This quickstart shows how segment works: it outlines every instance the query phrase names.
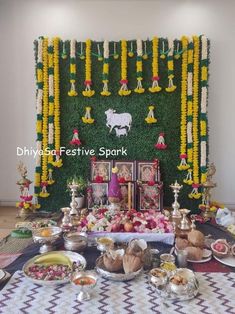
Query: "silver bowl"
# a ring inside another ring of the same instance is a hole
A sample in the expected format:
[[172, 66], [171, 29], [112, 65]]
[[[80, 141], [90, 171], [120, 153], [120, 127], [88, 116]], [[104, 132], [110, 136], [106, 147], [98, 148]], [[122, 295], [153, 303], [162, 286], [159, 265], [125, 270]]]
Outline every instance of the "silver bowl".
[[[92, 272], [78, 272], [80, 273], [75, 273], [72, 277], [72, 281], [71, 279], [72, 284], [78, 288], [79, 288], [80, 291], [78, 295], [77, 296], [77, 301], [81, 302], [90, 300], [91, 296], [90, 293], [91, 289], [95, 287], [98, 279], [96, 275]], [[94, 282], [90, 284], [85, 284], [85, 278], [88, 278]], [[81, 284], [76, 283], [77, 280], [82, 280], [83, 277], [84, 279], [84, 284], [81, 283]]]
[[81, 252], [85, 250], [87, 248], [88, 244], [88, 238], [86, 234], [85, 233], [81, 233], [74, 231], [76, 232], [70, 232], [65, 234], [64, 237], [64, 245], [66, 250], [72, 251], [76, 251]]
[[[114, 243], [115, 243], [113, 239], [110, 237], [99, 237], [101, 238], [96, 238], [97, 248], [98, 250], [102, 252], [106, 252], [108, 250], [113, 248], [114, 247]], [[110, 242], [106, 244], [101, 242], [103, 238], [104, 239], [105, 239], [109, 241]]]
[[[33, 239], [35, 243], [39, 243], [43, 245], [39, 249], [40, 253], [45, 253], [51, 251], [53, 251], [54, 247], [53, 248], [53, 243], [61, 236], [62, 230], [60, 227], [55, 226], [51, 226], [51, 227], [40, 228], [33, 230]], [[50, 235], [48, 236], [43, 236], [42, 233], [45, 230], [50, 232]]]
[[167, 272], [163, 270], [160, 268], [155, 268], [150, 271], [148, 277], [149, 275], [149, 284], [153, 286], [153, 287], [157, 287], [166, 285], [167, 281], [168, 281], [168, 277]]

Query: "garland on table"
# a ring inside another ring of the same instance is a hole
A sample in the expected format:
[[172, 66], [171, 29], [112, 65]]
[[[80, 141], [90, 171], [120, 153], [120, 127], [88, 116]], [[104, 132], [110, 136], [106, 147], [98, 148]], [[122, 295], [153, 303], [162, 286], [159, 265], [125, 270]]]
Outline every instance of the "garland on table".
[[173, 82], [174, 74], [174, 64], [173, 60], [174, 48], [174, 41], [172, 39], [168, 39], [168, 49], [167, 60], [168, 74], [168, 78], [169, 82], [168, 83], [168, 87], [164, 89], [168, 92], [172, 92], [175, 91], [176, 87]]
[[186, 170], [191, 166], [189, 165], [188, 165], [186, 160], [187, 156], [186, 152], [187, 138], [187, 64], [188, 54], [187, 49], [188, 41], [186, 37], [182, 37], [182, 47], [183, 51], [182, 58], [182, 69], [181, 90], [181, 130], [181, 134], [180, 157], [181, 161], [179, 166], [178, 167], [179, 170]]
[[187, 163], [188, 163], [190, 167], [188, 170], [186, 177], [183, 181], [185, 183], [189, 185], [192, 185], [193, 181], [192, 174], [193, 152], [193, 144], [192, 127], [193, 105], [192, 101], [193, 93], [193, 51], [194, 45], [192, 39], [193, 38], [189, 38], [188, 45], [188, 63], [187, 67], [188, 71], [187, 78]]
[[199, 199], [201, 197], [201, 193], [199, 193], [198, 189], [200, 185], [199, 182], [199, 148], [198, 127], [198, 121], [199, 101], [198, 97], [199, 87], [199, 37], [195, 36], [193, 37], [194, 47], [194, 57], [193, 70], [194, 74], [193, 79], [193, 183], [192, 185], [193, 189], [191, 193], [189, 194], [189, 198], [195, 199]]
[[201, 36], [201, 89], [200, 120], [200, 141], [201, 155], [200, 164], [201, 178], [201, 182], [202, 184], [206, 182], [207, 164], [207, 112], [208, 90], [208, 64], [209, 60], [208, 59], [208, 40], [205, 36]]
[[107, 40], [105, 40], [103, 44], [103, 75], [102, 73], [103, 90], [101, 93], [102, 96], [110, 96], [111, 94], [108, 87], [109, 79], [109, 41]]
[[76, 90], [75, 84], [76, 82], [76, 40], [74, 39], [70, 41], [70, 83], [71, 85], [69, 93], [68, 91], [68, 96], [74, 97], [72, 96], [77, 96], [78, 94]]
[[46, 37], [43, 42], [43, 107], [42, 112], [43, 110], [42, 131], [42, 148], [43, 152], [42, 159], [42, 168], [41, 185], [42, 189], [39, 195], [41, 197], [48, 197], [49, 193], [47, 192], [48, 178], [48, 157], [46, 153], [46, 150], [48, 146], [48, 108], [49, 110], [48, 103], [48, 40]]
[[60, 99], [59, 68], [59, 38], [55, 38], [53, 39], [54, 53], [54, 138], [56, 154], [56, 159], [53, 163], [53, 166], [59, 168], [63, 166], [62, 160], [60, 157]]
[[122, 40], [121, 43], [121, 79], [120, 81], [121, 87], [118, 92], [120, 96], [126, 96], [131, 94], [131, 90], [128, 90], [128, 85], [127, 87], [128, 82], [127, 77], [127, 44], [126, 40]]
[[159, 67], [158, 58], [159, 52], [158, 54], [159, 39], [156, 37], [154, 37], [152, 41], [152, 87], [148, 88], [151, 93], [155, 93], [161, 91], [162, 89], [159, 85]]
[[86, 52], [85, 69], [85, 83], [84, 81], [85, 86], [85, 90], [82, 92], [83, 96], [88, 97], [92, 97], [95, 93], [95, 91], [91, 89], [92, 82], [91, 77], [91, 40], [89, 39], [87, 40], [86, 41]]
[[[48, 51], [48, 67], [49, 87], [49, 109], [48, 124], [48, 146], [51, 152], [54, 148], [54, 60], [53, 51], [54, 53], [53, 40], [51, 39], [49, 40]], [[54, 183], [53, 176], [52, 178], [53, 166], [53, 158], [52, 151], [48, 157], [48, 184], [50, 185]]]
[[[37, 151], [41, 151], [42, 147], [42, 115], [43, 93], [43, 52], [42, 54], [43, 48], [43, 39], [41, 36], [38, 41], [37, 54], [36, 75], [37, 88], [36, 105], [37, 118], [36, 127], [37, 138], [36, 141], [36, 147]], [[34, 189], [35, 203], [37, 206], [38, 202], [38, 197], [40, 192], [41, 174], [41, 154], [37, 154], [36, 157], [35, 177], [34, 182]]]
[[137, 41], [137, 57], [136, 66], [137, 82], [137, 86], [134, 90], [135, 92], [141, 94], [142, 92], [143, 94], [145, 90], [142, 85], [143, 75], [143, 65], [142, 61], [143, 51], [142, 41], [143, 40], [139, 39]]

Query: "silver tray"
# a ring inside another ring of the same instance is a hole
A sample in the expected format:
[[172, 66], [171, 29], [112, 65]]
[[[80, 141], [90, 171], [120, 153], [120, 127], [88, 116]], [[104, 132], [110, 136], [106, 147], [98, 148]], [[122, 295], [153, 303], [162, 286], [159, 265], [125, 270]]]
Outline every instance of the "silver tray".
[[164, 302], [171, 301], [171, 302], [178, 301], [186, 301], [194, 298], [197, 296], [199, 289], [199, 283], [193, 271], [192, 271], [188, 269], [177, 269], [175, 273], [176, 274], [180, 272], [181, 271], [186, 270], [190, 276], [188, 280], [187, 288], [185, 292], [181, 294], [178, 294], [174, 292], [171, 288], [171, 286], [168, 279], [166, 284], [157, 287], [149, 281], [151, 288], [155, 291], [158, 296], [164, 300]]
[[[31, 278], [26, 272], [28, 268], [29, 267], [30, 267], [39, 256], [47, 255], [49, 253], [45, 253], [36, 256], [27, 261], [24, 265], [22, 269], [24, 276], [31, 281], [38, 284], [43, 285], [47, 285], [49, 286], [63, 284], [70, 282], [70, 277], [65, 278], [60, 280], [42, 280]], [[56, 251], [56, 253], [61, 253], [67, 256], [71, 261], [76, 263], [79, 262], [79, 270], [84, 270], [86, 267], [86, 259], [81, 255], [75, 252], [67, 251]]]
[[110, 272], [106, 270], [104, 265], [103, 262], [103, 258], [101, 255], [96, 261], [96, 265], [95, 269], [100, 276], [107, 279], [115, 281], [122, 282], [128, 281], [133, 279], [140, 275], [143, 271], [143, 268], [141, 268], [137, 271], [129, 274], [121, 273]]

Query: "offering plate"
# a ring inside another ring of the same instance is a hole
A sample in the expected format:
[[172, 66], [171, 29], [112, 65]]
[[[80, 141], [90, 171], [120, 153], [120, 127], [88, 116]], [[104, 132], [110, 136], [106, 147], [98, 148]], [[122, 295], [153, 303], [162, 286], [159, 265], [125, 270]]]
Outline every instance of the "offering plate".
[[153, 291], [154, 290], [157, 294], [157, 295], [165, 301], [184, 301], [189, 300], [195, 297], [198, 293], [199, 288], [199, 284], [194, 272], [186, 268], [180, 268], [176, 270], [175, 275], [179, 275], [186, 279], [188, 283], [184, 286], [178, 286], [174, 284], [171, 282], [172, 276], [168, 277], [166, 281], [153, 280], [153, 277], [151, 272], [150, 271], [149, 278], [149, 284]]
[[103, 263], [103, 256], [100, 256], [96, 261], [96, 265], [95, 269], [100, 276], [107, 279], [115, 281], [119, 281], [123, 282], [131, 280], [135, 278], [140, 275], [143, 271], [143, 270], [142, 266], [138, 271], [127, 274], [119, 272], [111, 272], [107, 271]]
[[40, 248], [40, 253], [45, 253], [53, 250], [54, 249], [53, 244], [60, 236], [62, 232], [62, 229], [59, 227], [55, 226], [51, 226], [51, 227], [40, 228], [33, 230], [33, 239], [35, 243], [39, 243], [43, 245]]

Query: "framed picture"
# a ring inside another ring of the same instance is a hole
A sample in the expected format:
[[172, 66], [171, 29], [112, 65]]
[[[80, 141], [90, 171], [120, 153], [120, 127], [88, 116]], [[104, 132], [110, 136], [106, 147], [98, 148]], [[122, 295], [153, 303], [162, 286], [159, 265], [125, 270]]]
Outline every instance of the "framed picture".
[[95, 206], [101, 206], [107, 204], [108, 198], [108, 183], [91, 183], [87, 199], [88, 203], [88, 209], [91, 209]]
[[133, 161], [128, 161], [124, 160], [122, 161], [114, 161], [114, 167], [117, 167], [118, 169], [118, 174], [117, 172], [118, 178], [119, 179], [124, 179], [124, 181], [135, 181], [136, 178], [135, 173], [135, 162]]
[[159, 182], [160, 180], [160, 173], [159, 162], [155, 163], [152, 161], [138, 161], [137, 164], [137, 180], [144, 182], [155, 181], [155, 182]]
[[97, 176], [98, 177], [102, 177], [102, 180], [105, 181], [109, 181], [111, 177], [112, 163], [112, 161], [110, 160], [98, 160], [96, 161], [91, 161], [91, 180], [92, 182], [96, 181]]
[[159, 211], [162, 209], [162, 184], [155, 184], [153, 185], [143, 184], [140, 186], [139, 195], [139, 209], [142, 210], [146, 210], [153, 209]]
[[[128, 183], [120, 183], [120, 188], [122, 196], [122, 199], [120, 203], [121, 210], [127, 210], [129, 209], [128, 198], [128, 187], [129, 189]], [[130, 192], [131, 198], [130, 197], [131, 204], [131, 208], [135, 208], [136, 204], [136, 200], [135, 195], [136, 197], [136, 192], [135, 183], [133, 182], [129, 182], [130, 186], [131, 194]]]

